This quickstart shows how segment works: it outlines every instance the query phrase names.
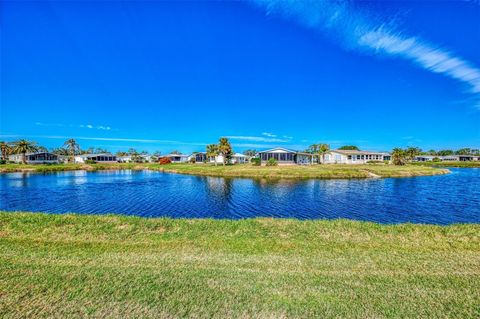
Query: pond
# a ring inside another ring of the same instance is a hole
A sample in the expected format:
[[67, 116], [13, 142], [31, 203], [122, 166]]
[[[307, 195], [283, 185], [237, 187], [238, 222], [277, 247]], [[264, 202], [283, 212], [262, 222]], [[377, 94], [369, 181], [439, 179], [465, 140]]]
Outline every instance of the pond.
[[0, 210], [63, 213], [71, 212], [87, 214], [98, 214], [115, 213], [148, 217], [221, 218], [236, 219], [254, 217], [274, 217], [308, 219], [328, 219], [343, 218], [384, 223], [401, 223], [405, 222], [439, 224], [464, 223], [480, 223], [480, 169], [464, 169], [451, 169], [452, 174], [425, 177], [354, 180], [286, 180], [274, 181], [240, 178], [203, 177], [148, 171], [131, 171], [127, 170], [91, 172], [77, 171], [41, 174], [35, 173], [16, 173], [0, 174]]

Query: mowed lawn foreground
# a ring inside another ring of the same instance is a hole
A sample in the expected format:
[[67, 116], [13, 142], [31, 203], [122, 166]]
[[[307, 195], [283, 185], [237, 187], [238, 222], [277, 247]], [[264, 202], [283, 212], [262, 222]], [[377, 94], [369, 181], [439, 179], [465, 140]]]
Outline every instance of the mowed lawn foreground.
[[0, 318], [34, 317], [185, 318], [392, 318], [396, 317], [423, 318], [480, 318], [480, 224], [442, 226], [402, 224], [388, 225], [342, 220], [324, 221], [303, 221], [283, 219], [212, 220], [208, 219], [151, 219], [117, 216], [52, 215], [36, 213], [4, 213], [0, 214]]

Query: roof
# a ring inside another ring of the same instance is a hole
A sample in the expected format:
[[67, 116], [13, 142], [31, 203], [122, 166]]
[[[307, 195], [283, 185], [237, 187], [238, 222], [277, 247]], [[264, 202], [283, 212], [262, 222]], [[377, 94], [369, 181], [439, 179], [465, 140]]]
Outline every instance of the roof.
[[117, 156], [107, 153], [101, 153], [97, 154], [82, 154], [77, 156], [84, 157], [95, 157], [102, 156], [115, 157]]
[[189, 155], [185, 154], [164, 154], [166, 155], [161, 155], [161, 157], [189, 157]]
[[371, 151], [353, 150], [340, 150], [336, 149], [338, 150], [330, 150], [330, 152], [333, 152], [346, 155], [385, 155], [389, 155], [389, 153], [385, 152], [375, 152]]
[[240, 153], [236, 153], [232, 156], [237, 157], [250, 157], [248, 156]]
[[284, 151], [290, 153], [299, 153], [299, 152], [294, 150], [288, 149], [281, 147], [278, 147], [270, 149], [266, 150], [257, 152], [260, 153], [267, 153], [277, 151]]
[[[45, 154], [50, 154], [58, 156], [60, 156], [59, 154], [51, 153], [53, 152], [43, 151], [39, 151], [35, 152], [25, 153], [26, 156], [32, 155]], [[17, 153], [15, 154], [9, 154], [12, 155], [22, 155], [22, 153]]]

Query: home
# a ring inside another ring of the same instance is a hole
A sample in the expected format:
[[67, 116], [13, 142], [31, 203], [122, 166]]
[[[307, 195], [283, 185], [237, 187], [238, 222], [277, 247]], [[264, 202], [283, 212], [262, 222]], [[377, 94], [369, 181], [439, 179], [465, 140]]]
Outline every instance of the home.
[[[59, 155], [47, 152], [37, 152], [33, 153], [26, 153], [25, 155], [25, 159], [27, 164], [37, 164], [52, 163], [59, 164], [62, 159], [63, 158]], [[13, 154], [8, 156], [9, 160], [17, 163], [21, 163], [23, 160], [23, 154]]]
[[117, 156], [117, 161], [120, 163], [128, 163], [132, 162], [132, 156], [130, 155], [127, 155], [123, 156]]
[[425, 155], [419, 155], [421, 156], [416, 156], [414, 157], [414, 161], [421, 162], [427, 162], [437, 160], [441, 160], [441, 158], [437, 156]]
[[236, 153], [232, 156], [231, 163], [234, 164], [244, 164], [249, 162], [250, 158], [250, 157], [240, 153]]
[[313, 164], [313, 155], [309, 153], [301, 152], [284, 148], [278, 147], [275, 148], [259, 152], [259, 156], [262, 162], [266, 162], [272, 158], [276, 160], [279, 165], [299, 164], [303, 165], [304, 164]]
[[172, 163], [184, 163], [188, 162], [190, 157], [189, 155], [181, 154], [167, 154], [160, 157], [164, 158], [168, 158], [170, 159]]
[[99, 163], [116, 163], [118, 158], [114, 155], [107, 153], [103, 153], [101, 154], [88, 154], [76, 155], [74, 161], [77, 163], [86, 163], [87, 161], [91, 161]]
[[321, 158], [321, 162], [325, 164], [364, 164], [368, 162], [375, 161], [390, 161], [392, 156], [388, 153], [382, 152], [375, 152], [356, 150], [331, 150], [323, 155]]

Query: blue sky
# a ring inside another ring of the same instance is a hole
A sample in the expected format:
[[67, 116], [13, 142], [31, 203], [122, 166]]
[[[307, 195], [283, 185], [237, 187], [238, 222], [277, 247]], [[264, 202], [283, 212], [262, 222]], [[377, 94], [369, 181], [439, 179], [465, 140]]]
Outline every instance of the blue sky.
[[66, 138], [75, 137], [82, 147], [96, 146], [115, 151], [134, 147], [140, 150], [169, 152], [174, 149], [187, 152], [203, 150], [205, 144], [215, 142], [221, 136], [229, 136], [236, 150], [280, 146], [302, 149], [314, 142], [329, 142], [333, 148], [349, 143], [373, 150], [388, 150], [393, 147], [415, 145], [424, 149], [480, 147], [480, 3], [476, 1], [460, 1], [304, 2], [154, 2], [106, 2], [29, 2], [0, 2], [1, 52], [0, 140], [27, 138], [49, 147], [59, 147]]

